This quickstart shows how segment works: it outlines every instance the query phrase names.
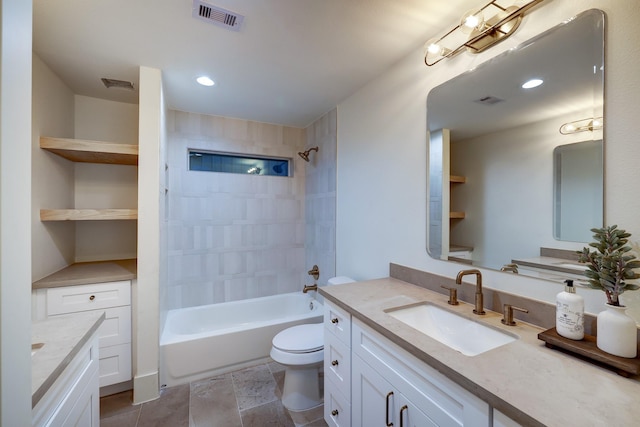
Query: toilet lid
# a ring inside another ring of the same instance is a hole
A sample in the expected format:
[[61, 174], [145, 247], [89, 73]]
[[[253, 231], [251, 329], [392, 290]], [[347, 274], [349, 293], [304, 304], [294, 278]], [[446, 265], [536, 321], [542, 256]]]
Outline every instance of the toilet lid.
[[294, 353], [307, 353], [317, 351], [323, 349], [323, 323], [317, 324], [307, 324], [294, 326], [284, 330], [277, 334], [272, 340], [273, 346], [283, 351]]

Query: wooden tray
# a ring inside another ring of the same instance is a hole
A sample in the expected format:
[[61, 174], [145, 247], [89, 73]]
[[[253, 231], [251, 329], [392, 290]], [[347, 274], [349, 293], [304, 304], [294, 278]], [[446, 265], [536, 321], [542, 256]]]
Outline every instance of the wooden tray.
[[626, 377], [640, 374], [640, 357], [632, 358], [625, 358], [612, 355], [601, 350], [597, 347], [596, 340], [596, 336], [589, 335], [585, 335], [584, 339], [579, 341], [568, 339], [559, 335], [554, 327], [538, 334], [538, 338], [543, 341], [548, 348], [556, 348], [572, 354], [580, 356], [584, 360], [590, 361], [612, 369], [620, 375]]

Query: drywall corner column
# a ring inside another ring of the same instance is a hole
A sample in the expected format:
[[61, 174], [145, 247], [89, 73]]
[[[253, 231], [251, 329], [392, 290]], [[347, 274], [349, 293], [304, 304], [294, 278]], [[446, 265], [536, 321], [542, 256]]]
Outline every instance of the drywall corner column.
[[133, 338], [134, 404], [159, 398], [159, 379], [158, 375], [159, 357], [159, 278], [160, 266], [160, 202], [161, 198], [160, 175], [160, 155], [161, 139], [163, 135], [163, 117], [162, 78], [160, 70], [146, 67], [140, 67], [139, 108], [139, 154], [138, 177], [138, 262], [137, 279], [132, 286], [133, 308]]
[[0, 186], [0, 296], [0, 426], [31, 426], [31, 358], [29, 353], [31, 337], [30, 297], [31, 293], [31, 140], [32, 58], [32, 0], [1, 0], [0, 5], [0, 169], [2, 173]]

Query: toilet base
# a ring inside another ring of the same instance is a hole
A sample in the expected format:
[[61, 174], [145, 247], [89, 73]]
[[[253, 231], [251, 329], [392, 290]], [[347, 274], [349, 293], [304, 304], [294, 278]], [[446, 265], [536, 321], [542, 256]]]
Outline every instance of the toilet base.
[[321, 364], [296, 367], [298, 366], [287, 366], [285, 372], [284, 388], [282, 398], [282, 403], [285, 408], [291, 411], [302, 411], [314, 408], [323, 403], [323, 398], [320, 390], [319, 371]]

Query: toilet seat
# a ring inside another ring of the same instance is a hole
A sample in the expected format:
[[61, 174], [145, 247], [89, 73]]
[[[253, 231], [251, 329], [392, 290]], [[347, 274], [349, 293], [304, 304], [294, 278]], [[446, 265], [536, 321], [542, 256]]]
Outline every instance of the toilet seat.
[[291, 327], [282, 331], [275, 336], [272, 341], [273, 347], [281, 351], [294, 354], [312, 353], [323, 349], [323, 322], [316, 324], [304, 324]]

